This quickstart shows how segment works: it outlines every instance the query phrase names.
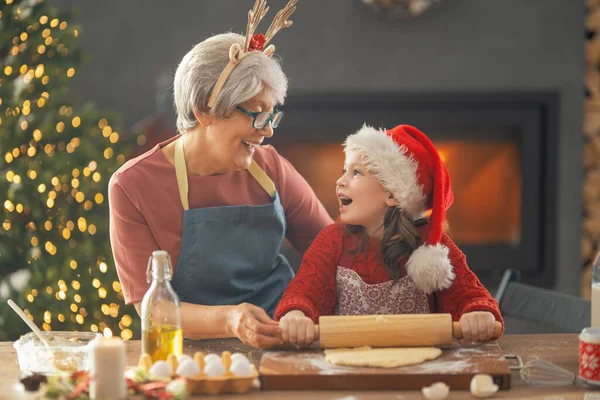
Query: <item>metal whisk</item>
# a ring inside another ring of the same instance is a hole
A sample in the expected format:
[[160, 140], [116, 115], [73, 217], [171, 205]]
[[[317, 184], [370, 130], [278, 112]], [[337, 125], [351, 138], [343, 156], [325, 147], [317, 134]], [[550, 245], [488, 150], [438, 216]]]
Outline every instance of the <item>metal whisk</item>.
[[532, 359], [524, 365], [520, 372], [520, 377], [530, 385], [534, 386], [553, 387], [572, 385], [574, 383], [575, 375], [574, 373], [544, 359]]

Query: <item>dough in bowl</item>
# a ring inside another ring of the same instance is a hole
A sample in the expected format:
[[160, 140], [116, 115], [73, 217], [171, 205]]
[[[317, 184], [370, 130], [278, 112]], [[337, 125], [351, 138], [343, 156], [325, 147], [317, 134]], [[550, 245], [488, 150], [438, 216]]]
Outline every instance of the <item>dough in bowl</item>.
[[430, 347], [398, 348], [372, 348], [368, 346], [350, 349], [346, 348], [325, 350], [325, 360], [332, 364], [350, 366], [356, 366], [375, 367], [390, 368], [418, 364], [438, 358], [442, 353], [441, 349]]

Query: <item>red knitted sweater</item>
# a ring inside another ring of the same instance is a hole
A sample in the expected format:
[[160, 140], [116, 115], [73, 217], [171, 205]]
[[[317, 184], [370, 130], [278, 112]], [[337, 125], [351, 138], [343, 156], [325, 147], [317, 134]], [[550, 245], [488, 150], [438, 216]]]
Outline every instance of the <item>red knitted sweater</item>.
[[[323, 229], [313, 242], [305, 254], [298, 273], [286, 289], [275, 313], [275, 319], [278, 320], [290, 310], [300, 310], [317, 324], [319, 315], [334, 315], [336, 304], [336, 273], [343, 250], [343, 236], [347, 234], [342, 224], [333, 224]], [[502, 325], [503, 321], [497, 302], [480, 282], [474, 273], [468, 268], [465, 256], [445, 233], [440, 242], [449, 249], [449, 257], [454, 269], [455, 278], [451, 287], [434, 293], [429, 299], [430, 309], [437, 313], [450, 313], [455, 321], [459, 320], [462, 314], [473, 311], [490, 311]], [[365, 249], [354, 257], [352, 268], [366, 284], [377, 284], [389, 281], [390, 277], [383, 264], [379, 240], [370, 239]], [[421, 237], [426, 237], [426, 227], [420, 229]]]

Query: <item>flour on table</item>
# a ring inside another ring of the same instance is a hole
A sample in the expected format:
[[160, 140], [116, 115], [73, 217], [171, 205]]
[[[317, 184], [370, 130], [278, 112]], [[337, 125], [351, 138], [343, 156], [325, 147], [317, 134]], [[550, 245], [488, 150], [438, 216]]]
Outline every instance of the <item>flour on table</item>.
[[429, 360], [433, 360], [439, 357], [442, 353], [441, 349], [430, 347], [400, 348], [378, 348], [374, 349], [368, 346], [351, 349], [331, 349], [325, 350], [325, 360], [331, 364], [353, 366], [360, 366], [390, 368], [409, 365], [419, 364]]

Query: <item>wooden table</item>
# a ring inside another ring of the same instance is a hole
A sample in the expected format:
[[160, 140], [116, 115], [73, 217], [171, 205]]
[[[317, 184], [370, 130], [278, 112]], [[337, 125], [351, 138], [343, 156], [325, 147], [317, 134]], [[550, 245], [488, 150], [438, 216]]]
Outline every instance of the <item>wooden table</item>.
[[[504, 354], [515, 354], [520, 356], [524, 363], [533, 358], [543, 358], [574, 372], [578, 370], [578, 334], [538, 334], [534, 335], [505, 335], [499, 341]], [[384, 399], [397, 400], [424, 399], [419, 391], [304, 391], [274, 392], [253, 390], [246, 395], [221, 395], [217, 398], [246, 399], [308, 399], [355, 400]], [[493, 398], [548, 399], [557, 400], [561, 398], [566, 400], [575, 399], [600, 399], [600, 391], [573, 385], [559, 388], [536, 388], [527, 386], [517, 372], [512, 372], [512, 389], [498, 392]], [[11, 342], [1, 342], [0, 350], [0, 399], [33, 399], [36, 395], [25, 392], [19, 381], [19, 370], [16, 353]], [[226, 350], [245, 353], [256, 366], [260, 363], [261, 351], [244, 345], [236, 339], [224, 340], [184, 341], [184, 353], [191, 354], [198, 351], [219, 353]], [[140, 341], [129, 341], [127, 349], [128, 365], [136, 365], [140, 352]], [[456, 391], [450, 393], [449, 399], [473, 399], [468, 391]]]

